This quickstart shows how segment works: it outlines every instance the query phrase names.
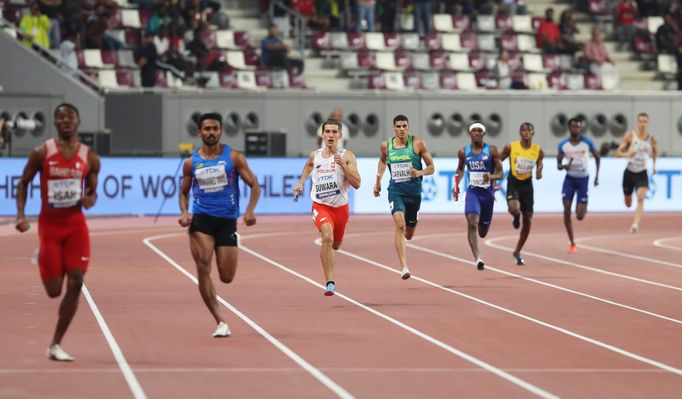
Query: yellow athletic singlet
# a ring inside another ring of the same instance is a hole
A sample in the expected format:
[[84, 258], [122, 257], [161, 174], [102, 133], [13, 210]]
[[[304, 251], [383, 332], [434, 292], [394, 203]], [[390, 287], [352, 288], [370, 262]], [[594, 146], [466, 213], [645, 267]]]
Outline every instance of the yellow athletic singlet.
[[533, 143], [530, 148], [526, 149], [522, 146], [520, 141], [516, 141], [511, 143], [510, 159], [511, 173], [517, 180], [523, 181], [531, 178], [533, 170], [539, 157], [541, 149], [541, 145]]

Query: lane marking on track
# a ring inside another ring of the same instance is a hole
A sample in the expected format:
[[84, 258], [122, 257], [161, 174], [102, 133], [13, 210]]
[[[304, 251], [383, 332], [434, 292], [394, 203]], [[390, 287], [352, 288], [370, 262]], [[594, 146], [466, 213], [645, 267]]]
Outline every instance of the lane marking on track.
[[682, 247], [675, 246], [666, 244], [663, 243], [666, 241], [673, 240], [673, 239], [677, 240], [682, 239], [682, 237], [680, 236], [673, 236], [675, 237], [670, 237], [659, 239], [653, 241], [653, 245], [658, 247], [675, 250], [678, 251], [682, 251]]
[[[286, 367], [276, 368], [257, 368], [239, 367], [231, 368], [209, 367], [205, 368], [199, 367], [192, 368], [172, 367], [148, 367], [135, 369], [138, 374], [155, 373], [278, 373], [306, 372], [302, 369]], [[326, 367], [318, 369], [325, 372], [342, 373], [392, 373], [396, 372], [417, 373], [488, 373], [486, 369], [478, 368], [390, 368], [385, 367], [375, 368], [342, 368]], [[575, 373], [604, 374], [610, 373], [653, 374], [667, 373], [659, 369], [630, 369], [620, 368], [616, 369], [580, 368], [508, 368], [504, 371], [518, 373], [534, 373], [571, 374]], [[37, 368], [33, 369], [25, 368], [23, 369], [0, 369], [0, 375], [5, 374], [78, 374], [115, 373], [121, 372], [118, 368], [59, 369]]]
[[82, 291], [94, 315], [118, 365], [135, 399], [146, 399], [146, 395], [135, 375], [130, 367], [113, 335], [85, 284], [83, 284]]
[[[445, 350], [498, 376], [534, 394], [543, 398], [558, 398], [558, 397], [509, 373], [451, 346], [404, 323], [357, 301], [337, 291], [335, 296], [340, 298], [385, 320], [427, 341], [440, 348]], [[321, 289], [326, 287], [316, 282], [310, 278], [295, 271], [257, 252], [246, 247], [242, 246], [240, 249], [274, 266], [307, 282]], [[336, 252], [346, 252], [340, 250]]]
[[[637, 282], [678, 291], [682, 291], [682, 288], [666, 284], [618, 273], [608, 271], [589, 266], [568, 261], [528, 251], [523, 251], [523, 256], [531, 256], [572, 267], [590, 271]], [[508, 235], [485, 240], [485, 245], [498, 249], [512, 252], [514, 248], [496, 244], [497, 241], [505, 239], [515, 238], [517, 237]]]
[[[486, 263], [486, 270], [490, 270], [502, 274], [520, 279], [537, 284], [552, 288], [584, 297], [615, 306], [630, 310], [679, 324], [682, 324], [682, 320], [677, 319], [624, 304], [586, 293], [536, 279], [500, 269]], [[471, 265], [471, 261], [438, 251], [408, 243], [407, 247], [434, 255], [457, 261], [469, 266]]]
[[673, 267], [682, 269], [682, 265], [677, 263], [656, 259], [654, 258], [641, 256], [618, 251], [614, 251], [603, 248], [582, 244], [583, 241], [593, 240], [607, 238], [615, 238], [619, 237], [622, 238], [622, 235], [602, 235], [598, 236], [588, 236], [574, 240], [581, 243], [580, 249], [584, 248], [592, 251], [597, 252], [618, 256], [630, 258], [650, 263], [654, 263]]
[[[355, 397], [318, 369], [312, 365], [295, 352], [274, 337], [263, 328], [220, 296], [216, 296], [218, 301], [262, 336], [269, 342], [311, 375], [336, 395], [341, 398], [346, 399], [351, 399]], [[148, 237], [143, 240], [144, 244], [197, 285], [198, 281], [196, 277], [154, 245], [152, 241], [178, 235], [178, 233]], [[244, 250], [244, 246], [239, 248]], [[255, 234], [250, 237], [255, 237]]]
[[[677, 368], [655, 360], [636, 354], [606, 343], [549, 323], [492, 303], [456, 290], [448, 288], [428, 280], [418, 277], [413, 274], [411, 278], [430, 286], [471, 300], [534, 323], [562, 333], [629, 358], [667, 371], [674, 374], [682, 376], [682, 369]], [[400, 275], [401, 272], [383, 264], [347, 251], [339, 249], [338, 252], [392, 273]], [[319, 242], [320, 238], [315, 241]]]

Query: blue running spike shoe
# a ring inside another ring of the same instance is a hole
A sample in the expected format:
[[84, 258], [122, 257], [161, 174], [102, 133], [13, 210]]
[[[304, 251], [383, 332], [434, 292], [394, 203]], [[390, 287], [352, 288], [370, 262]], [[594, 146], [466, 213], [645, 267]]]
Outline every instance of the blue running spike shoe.
[[333, 296], [335, 292], [335, 284], [330, 282], [330, 283], [327, 284], [324, 294], [326, 296]]

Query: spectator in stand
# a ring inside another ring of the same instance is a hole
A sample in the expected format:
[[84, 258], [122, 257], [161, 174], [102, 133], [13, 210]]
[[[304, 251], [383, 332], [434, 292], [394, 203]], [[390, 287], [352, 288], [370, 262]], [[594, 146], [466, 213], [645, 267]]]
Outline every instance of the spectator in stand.
[[356, 20], [355, 33], [361, 33], [363, 29], [363, 21], [366, 21], [367, 25], [367, 32], [375, 32], [375, 14], [376, 0], [357, 0], [356, 11]]
[[559, 27], [561, 36], [560, 39], [560, 53], [573, 55], [581, 49], [582, 44], [577, 42], [575, 39], [575, 35], [580, 33], [580, 32], [572, 16], [572, 11], [566, 9], [561, 14]]
[[95, 13], [89, 18], [86, 29], [86, 48], [93, 49], [100, 49], [117, 50], [122, 48], [123, 44], [112, 36], [106, 33], [109, 29], [110, 12], [104, 3], [98, 3], [95, 9]]
[[155, 8], [155, 12], [149, 19], [147, 25], [146, 30], [151, 33], [156, 34], [160, 27], [167, 26], [172, 22], [171, 18], [168, 14], [168, 10], [164, 3], [159, 3]]
[[396, 33], [396, 20], [400, 4], [400, 0], [384, 0], [383, 5], [383, 12], [381, 18], [382, 33]]
[[426, 34], [433, 34], [432, 19], [432, 0], [413, 0], [414, 4], [414, 20], [415, 30], [422, 37]]
[[[619, 79], [619, 74], [614, 63], [609, 56], [601, 37], [601, 33], [597, 27], [593, 27], [591, 33], [591, 40], [586, 43], [583, 52], [585, 58], [589, 64], [589, 69], [591, 73], [598, 76], [602, 83], [603, 88], [608, 89], [616, 87], [609, 87], [610, 83], [616, 85]], [[609, 82], [609, 86], [605, 87], [605, 82]]]
[[278, 35], [278, 30], [276, 25], [270, 24], [268, 28], [268, 36], [261, 41], [261, 62], [264, 67], [269, 69], [276, 68], [280, 68], [289, 70], [293, 70], [297, 73], [303, 71], [304, 65], [302, 60], [289, 58], [288, 54], [290, 47], [281, 40]]
[[48, 17], [42, 14], [39, 3], [33, 3], [30, 9], [30, 13], [23, 16], [19, 25], [21, 33], [23, 36], [23, 42], [26, 46], [31, 47], [35, 45], [46, 48], [50, 48], [50, 45], [48, 33], [51, 25]]
[[674, 16], [668, 13], [664, 15], [664, 24], [658, 28], [655, 36], [656, 40], [656, 45], [659, 52], [670, 54], [676, 54], [678, 46], [682, 44], [681, 40], [682, 36], [674, 22]]
[[632, 41], [633, 37], [640, 29], [634, 24], [639, 15], [636, 0], [620, 0], [615, 8], [615, 26], [616, 36], [619, 41], [619, 49], [626, 49]]
[[489, 88], [496, 89], [508, 89], [512, 88], [511, 69], [508, 62], [509, 60], [509, 54], [507, 50], [501, 50], [499, 54], [498, 59], [492, 71], [492, 79], [490, 79], [491, 84]]
[[157, 54], [156, 47], [154, 43], [154, 35], [149, 32], [145, 32], [145, 41], [138, 61], [138, 65], [140, 68], [141, 83], [142, 87], [149, 88], [154, 87], [156, 82], [156, 68]]
[[173, 51], [171, 51], [170, 41], [166, 34], [166, 30], [165, 26], [160, 26], [156, 34], [153, 39], [157, 54], [156, 65], [159, 69], [170, 71], [175, 76], [182, 80], [185, 80], [185, 73], [182, 69], [178, 67], [173, 56]]
[[50, 22], [50, 27], [48, 33], [49, 41], [51, 49], [57, 49], [61, 42], [61, 23], [60, 18], [61, 0], [39, 0], [40, 8], [42, 13], [47, 16]]
[[68, 32], [74, 32], [74, 37], [78, 37], [81, 41], [79, 46], [84, 47], [86, 37], [85, 26], [83, 18], [83, 10], [92, 10], [92, 7], [87, 0], [62, 0], [62, 13], [64, 20], [65, 30]]
[[59, 50], [59, 54], [62, 61], [62, 68], [70, 75], [75, 77], [77, 75], [78, 67], [77, 51], [80, 51], [80, 41], [77, 35], [79, 33], [67, 32], [64, 40], [60, 43]]
[[541, 21], [537, 31], [537, 47], [542, 49], [543, 53], [552, 54], [557, 54], [561, 35], [559, 27], [553, 20], [554, 15], [554, 11], [552, 7], [545, 9], [545, 19]]

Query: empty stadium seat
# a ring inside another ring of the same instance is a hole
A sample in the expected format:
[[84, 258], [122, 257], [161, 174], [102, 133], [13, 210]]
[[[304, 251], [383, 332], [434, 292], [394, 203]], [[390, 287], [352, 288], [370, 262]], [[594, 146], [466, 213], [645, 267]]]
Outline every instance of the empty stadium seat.
[[384, 80], [384, 76], [382, 72], [374, 70], [369, 73], [368, 77], [367, 86], [368, 89], [381, 89], [385, 88]]
[[101, 87], [108, 88], [117, 88], [119, 87], [117, 79], [116, 71], [112, 70], [100, 70], [98, 73], [98, 80]]
[[446, 34], [442, 35], [436, 34], [432, 35], [426, 34], [428, 35], [424, 35], [424, 47], [430, 51], [435, 50], [439, 50], [443, 49], [443, 42], [448, 40], [448, 42], [452, 41], [454, 43], [448, 43], [449, 46], [456, 46], [458, 48], [462, 47], [460, 45], [459, 35], [455, 34]]
[[478, 34], [476, 40], [476, 48], [482, 51], [497, 52], [497, 48], [494, 34]]
[[96, 68], [100, 69], [105, 67], [102, 60], [101, 51], [98, 49], [84, 49], [83, 52], [83, 57], [84, 65], [89, 68]]
[[120, 11], [122, 26], [124, 27], [131, 28], [140, 29], [142, 26], [138, 10], [136, 9], [121, 9]]
[[256, 79], [254, 71], [236, 71], [236, 84], [237, 88], [253, 90], [258, 88], [256, 84]]
[[440, 51], [434, 51], [429, 54], [429, 59], [431, 68], [435, 70], [441, 70], [445, 68], [447, 64], [448, 60], [447, 53]]
[[219, 30], [215, 32], [216, 47], [223, 49], [232, 49], [237, 48], [234, 39], [234, 32], [231, 30]]
[[301, 89], [306, 89], [307, 87], [304, 78], [303, 73], [299, 71], [300, 72], [294, 73], [293, 71], [289, 73], [289, 82], [290, 88]]
[[267, 89], [272, 87], [272, 82], [271, 78], [270, 71], [266, 70], [256, 70], [255, 73], [255, 78], [256, 86]]
[[564, 90], [566, 87], [565, 77], [563, 72], [559, 70], [555, 70], [547, 75], [547, 87], [553, 89], [560, 90]]
[[476, 71], [486, 69], [487, 67], [487, 59], [485, 54], [480, 52], [473, 52], [468, 54], [469, 64], [470, 68]]
[[168, 87], [168, 80], [167, 76], [166, 71], [157, 69], [155, 72], [155, 86], [164, 88]]
[[412, 68], [419, 70], [427, 70], [432, 69], [430, 58], [430, 54], [421, 52], [415, 52], [410, 54], [411, 60]]
[[407, 71], [403, 73], [404, 87], [410, 90], [417, 90], [421, 88], [421, 75], [416, 71]]
[[348, 36], [348, 42], [349, 48], [356, 50], [364, 49], [365, 47], [365, 43], [364, 34], [360, 33], [359, 34], [355, 33], [349, 33]]
[[450, 53], [448, 56], [447, 68], [452, 70], [459, 71], [467, 71], [471, 70], [469, 62], [469, 56], [465, 53]]
[[394, 62], [397, 68], [402, 70], [412, 68], [412, 60], [409, 52], [401, 50], [397, 50], [399, 51], [394, 52]]
[[444, 90], [453, 90], [457, 89], [457, 74], [452, 71], [448, 70], [443, 70], [440, 74], [440, 88]]
[[365, 34], [364, 38], [365, 42], [365, 45], [368, 50], [379, 51], [386, 51], [387, 49], [385, 41], [384, 34], [379, 32], [370, 32]]
[[254, 66], [248, 65], [246, 64], [244, 56], [244, 52], [240, 50], [235, 50], [231, 51], [225, 51], [225, 57], [227, 64], [236, 69], [240, 70], [255, 69]]
[[440, 74], [437, 72], [432, 71], [428, 72], [422, 72], [420, 75], [420, 80], [421, 88], [425, 90], [436, 90], [440, 89]]
[[470, 27], [470, 20], [469, 16], [465, 15], [456, 15], [452, 17], [452, 19], [453, 27], [456, 32], [461, 32], [469, 29]]
[[130, 70], [117, 70], [116, 73], [116, 78], [119, 86], [124, 87], [134, 87], [135, 85], [133, 74]]
[[113, 50], [102, 50], [101, 53], [101, 59], [103, 64], [108, 68], [113, 68], [119, 65], [117, 54], [117, 52]]
[[289, 88], [289, 73], [285, 70], [275, 70], [270, 72], [271, 84], [272, 88], [280, 89], [284, 89]]
[[513, 32], [522, 33], [534, 33], [535, 31], [532, 25], [532, 19], [530, 15], [513, 15], [511, 18], [511, 24]]
[[401, 35], [396, 33], [385, 33], [384, 36], [384, 40], [386, 48], [394, 50], [399, 48], [401, 45]]
[[134, 58], [133, 51], [129, 50], [117, 50], [117, 56], [118, 66], [126, 68], [136, 69], [138, 66]]
[[503, 34], [500, 38], [500, 49], [509, 51], [510, 52], [516, 52], [518, 49], [517, 44], [516, 35], [512, 33], [513, 34]]
[[526, 75], [527, 85], [529, 89], [534, 90], [543, 90], [547, 89], [547, 81], [546, 74], [542, 73], [537, 73], [529, 73]]
[[394, 71], [400, 69], [396, 65], [395, 61], [395, 57], [394, 53], [390, 52], [378, 52], [374, 54], [375, 60], [374, 66], [378, 69], [388, 71]]
[[476, 27], [478, 32], [493, 32], [496, 30], [495, 21], [495, 17], [492, 15], [478, 15], [476, 19]]
[[456, 32], [453, 24], [453, 17], [449, 14], [434, 14], [432, 18], [432, 22], [433, 28], [436, 32]]
[[539, 54], [524, 54], [522, 58], [523, 68], [525, 71], [532, 72], [542, 72], [546, 69], [543, 66], [543, 57]]
[[235, 70], [230, 69], [224, 70], [219, 72], [219, 83], [220, 87], [230, 89], [237, 88], [237, 74]]
[[474, 73], [468, 72], [458, 72], [456, 76], [457, 89], [462, 90], [478, 90], [478, 85]]
[[541, 52], [537, 47], [537, 42], [534, 36], [526, 34], [521, 34], [516, 36], [517, 47], [519, 52]]
[[402, 72], [384, 72], [383, 74], [384, 88], [391, 90], [401, 91], [405, 90], [404, 79]]
[[601, 85], [598, 77], [595, 75], [587, 73], [583, 75], [584, 79], [584, 85], [585, 89], [592, 90], [601, 90]]
[[565, 75], [565, 79], [566, 89], [571, 90], [581, 90], [585, 89], [584, 78], [582, 74], [572, 74], [570, 73]]
[[375, 58], [374, 53], [373, 53], [366, 51], [361, 51], [357, 53], [357, 57], [358, 67], [366, 69], [370, 69], [375, 67]]
[[419, 35], [415, 33], [404, 33], [400, 36], [401, 40], [401, 48], [408, 50], [415, 50], [419, 49], [419, 44], [420, 42]]
[[561, 66], [560, 57], [556, 54], [542, 54], [542, 65], [544, 69], [552, 71], [557, 69], [561, 70]]
[[311, 42], [313, 50], [318, 53], [331, 50], [330, 34], [327, 32], [314, 32], [311, 38]]
[[477, 49], [478, 47], [477, 35], [473, 32], [465, 32], [460, 35], [460, 37], [461, 47], [467, 51]]
[[344, 32], [331, 32], [329, 35], [331, 46], [332, 49], [341, 50], [345, 50], [349, 49], [348, 35]]
[[672, 76], [676, 75], [678, 70], [678, 66], [676, 60], [674, 56], [670, 54], [659, 54], [657, 57], [657, 68], [658, 72], [662, 74], [667, 77], [667, 76], [672, 75]]
[[501, 32], [505, 32], [514, 30], [513, 29], [512, 20], [508, 15], [498, 14], [495, 18], [495, 23], [496, 31]]

